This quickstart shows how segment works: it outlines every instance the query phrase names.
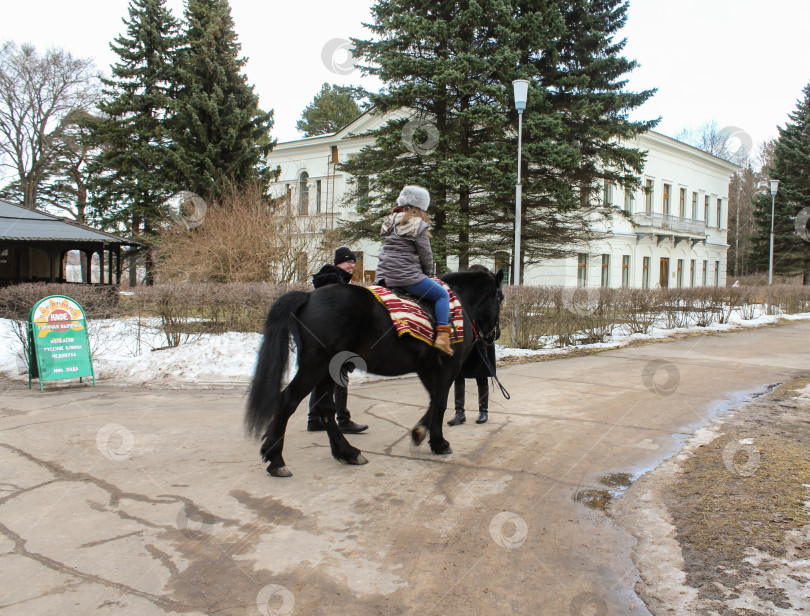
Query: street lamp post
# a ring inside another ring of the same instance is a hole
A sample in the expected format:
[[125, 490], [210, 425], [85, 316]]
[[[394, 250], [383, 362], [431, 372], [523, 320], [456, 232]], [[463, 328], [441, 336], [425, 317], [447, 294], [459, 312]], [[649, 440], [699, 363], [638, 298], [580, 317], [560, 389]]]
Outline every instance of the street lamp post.
[[779, 180], [770, 180], [769, 183], [770, 191], [772, 198], [771, 225], [770, 238], [769, 265], [768, 292], [768, 308], [767, 313], [772, 315], [772, 283], [773, 263], [774, 241], [774, 221], [775, 199], [778, 190]]
[[517, 285], [521, 284], [521, 267], [520, 263], [521, 245], [521, 211], [522, 195], [521, 172], [522, 138], [522, 114], [526, 107], [527, 102], [529, 81], [524, 79], [517, 79], [512, 82], [514, 93], [515, 107], [519, 115], [518, 138], [518, 159], [516, 193], [516, 197], [514, 251], [514, 256], [513, 279], [512, 284]]

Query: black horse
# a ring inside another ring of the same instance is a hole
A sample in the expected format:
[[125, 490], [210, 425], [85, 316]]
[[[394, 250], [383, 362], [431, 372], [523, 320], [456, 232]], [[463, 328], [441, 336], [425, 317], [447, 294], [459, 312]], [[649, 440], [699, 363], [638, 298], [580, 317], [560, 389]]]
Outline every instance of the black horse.
[[[269, 464], [266, 471], [274, 476], [291, 476], [282, 457], [285, 432], [289, 418], [303, 399], [313, 390], [320, 403], [315, 406], [325, 423], [333, 457], [349, 464], [363, 464], [367, 461], [358, 449], [350, 445], [337, 426], [333, 398], [334, 379], [340, 378], [340, 365], [364, 365], [368, 372], [385, 376], [393, 376], [416, 372], [430, 395], [429, 408], [410, 433], [414, 442], [419, 445], [429, 432], [431, 450], [437, 454], [448, 454], [453, 452], [441, 433], [449, 390], [476, 340], [492, 343], [497, 328], [502, 294], [501, 289], [502, 271], [495, 275], [489, 272], [470, 271], [445, 274], [442, 278], [455, 292], [463, 305], [465, 341], [454, 345], [454, 356], [448, 356], [408, 335], [398, 336], [388, 312], [367, 289], [353, 285], [330, 285], [308, 292], [292, 291], [280, 297], [272, 306], [265, 325], [264, 337], [250, 391], [245, 420], [247, 431], [256, 437], [263, 433], [262, 459]], [[291, 382], [281, 391], [282, 377], [287, 367], [290, 334], [294, 340], [297, 351], [298, 370]]]

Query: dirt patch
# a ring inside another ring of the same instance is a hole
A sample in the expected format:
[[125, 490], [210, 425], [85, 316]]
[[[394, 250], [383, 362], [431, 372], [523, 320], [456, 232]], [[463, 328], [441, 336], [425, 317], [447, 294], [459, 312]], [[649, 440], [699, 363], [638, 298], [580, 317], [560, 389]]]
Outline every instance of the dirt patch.
[[719, 616], [747, 616], [755, 614], [794, 614], [810, 611], [810, 415], [810, 376], [783, 385], [753, 402], [733, 410], [690, 441], [681, 454], [641, 479], [628, 493], [628, 498], [616, 507], [620, 523], [639, 539], [635, 561], [641, 577], [638, 590], [653, 614], [715, 614]]

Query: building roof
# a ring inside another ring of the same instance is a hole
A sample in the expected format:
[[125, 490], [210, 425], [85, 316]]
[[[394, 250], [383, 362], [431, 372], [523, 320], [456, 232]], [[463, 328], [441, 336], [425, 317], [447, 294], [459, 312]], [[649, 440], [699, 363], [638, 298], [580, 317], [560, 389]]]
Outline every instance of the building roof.
[[[407, 117], [415, 113], [404, 108], [381, 114], [372, 107], [343, 127], [332, 133], [277, 143], [274, 151], [292, 150], [298, 147], [305, 147], [313, 144], [336, 143], [341, 140], [359, 138], [369, 131], [377, 128], [392, 118], [400, 118]], [[712, 163], [731, 173], [736, 172], [740, 167], [736, 164], [664, 134], [651, 130], [641, 134], [636, 138], [637, 142], [645, 138], [654, 142], [661, 146], [666, 146], [672, 148], [680, 148], [683, 152], [701, 158], [706, 162]]]
[[62, 241], [95, 243], [104, 242], [135, 246], [136, 242], [55, 216], [0, 201], [0, 240], [47, 241]]

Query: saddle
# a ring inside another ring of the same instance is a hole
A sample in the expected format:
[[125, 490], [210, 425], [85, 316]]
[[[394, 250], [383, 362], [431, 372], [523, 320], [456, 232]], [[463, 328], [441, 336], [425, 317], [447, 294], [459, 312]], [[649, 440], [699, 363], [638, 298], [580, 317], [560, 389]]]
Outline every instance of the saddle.
[[[389, 312], [398, 336], [408, 334], [432, 346], [435, 339], [435, 304], [430, 301], [424, 300], [400, 288], [391, 288], [377, 284], [366, 287]], [[447, 290], [450, 298], [450, 323], [454, 333], [451, 337], [451, 343], [456, 344], [463, 341], [464, 332], [462, 307], [460, 302], [453, 291], [441, 280], [433, 278]]]

